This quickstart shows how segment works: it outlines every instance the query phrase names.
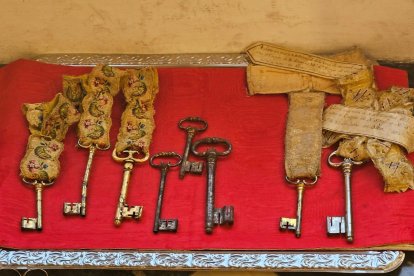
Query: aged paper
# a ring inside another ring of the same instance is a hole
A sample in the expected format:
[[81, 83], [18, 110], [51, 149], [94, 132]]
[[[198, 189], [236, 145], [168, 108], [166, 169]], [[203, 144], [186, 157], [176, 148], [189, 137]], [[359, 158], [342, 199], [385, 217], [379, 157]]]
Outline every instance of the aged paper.
[[368, 70], [367, 65], [359, 64], [335, 61], [335, 60], [314, 55], [291, 50], [280, 47], [273, 44], [260, 42], [249, 46], [246, 50], [246, 52], [254, 64], [263, 65], [271, 67], [299, 72], [330, 79], [338, 79], [359, 73], [359, 72]]
[[398, 144], [404, 147], [409, 152], [414, 152], [414, 117], [404, 114], [370, 110], [340, 105], [332, 105], [324, 111], [323, 125], [323, 129], [335, 132], [353, 135], [359, 135], [378, 139]]
[[278, 69], [266, 66], [256, 65], [249, 64], [247, 68], [248, 87], [249, 95], [260, 94], [273, 94], [295, 92], [318, 91], [333, 94], [341, 94], [338, 86], [334, 80], [309, 75], [291, 71]]

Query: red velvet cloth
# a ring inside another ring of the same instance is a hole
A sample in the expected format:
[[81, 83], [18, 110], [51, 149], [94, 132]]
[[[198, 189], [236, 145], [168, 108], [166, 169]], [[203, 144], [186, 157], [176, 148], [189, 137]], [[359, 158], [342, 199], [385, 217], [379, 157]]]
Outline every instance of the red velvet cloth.
[[[57, 66], [24, 60], [19, 60], [0, 69], [0, 110], [1, 114], [0, 135], [0, 247], [31, 249], [117, 249], [121, 248], [171, 250], [224, 249], [312, 249], [359, 248], [393, 244], [414, 243], [413, 191], [400, 194], [385, 194], [381, 177], [371, 163], [355, 168], [352, 177], [355, 241], [351, 246], [341, 237], [326, 237], [326, 216], [344, 215], [344, 195], [341, 171], [327, 166], [327, 157], [333, 149], [323, 149], [322, 174], [318, 183], [305, 191], [302, 230], [302, 237], [298, 240], [292, 232], [281, 232], [278, 225], [280, 216], [294, 217], [296, 210], [296, 191], [284, 181], [284, 134], [287, 111], [287, 95], [266, 95], [246, 96], [245, 68], [159, 68], [160, 90], [156, 100], [156, 127], [151, 148], [152, 154], [162, 151], [183, 151], [185, 135], [176, 125], [179, 120], [187, 116], [201, 116], [209, 122], [208, 130], [195, 138], [214, 136], [226, 138], [233, 144], [233, 153], [217, 162], [216, 206], [234, 205], [235, 219], [233, 227], [216, 227], [212, 235], [204, 234], [204, 213], [206, 186], [205, 172], [200, 176], [188, 175], [182, 180], [178, 180], [178, 169], [172, 169], [167, 177], [162, 218], [179, 218], [178, 232], [153, 234], [152, 230], [160, 173], [148, 164], [136, 165], [132, 176], [127, 202], [131, 205], [144, 205], [141, 221], [124, 221], [118, 229], [113, 223], [124, 167], [111, 159], [111, 151], [97, 151], [90, 178], [87, 217], [65, 217], [62, 213], [63, 202], [78, 202], [80, 198], [81, 182], [85, 168], [88, 152], [74, 147], [77, 140], [74, 127], [70, 130], [65, 141], [65, 150], [61, 158], [61, 175], [53, 186], [44, 190], [43, 232], [21, 232], [20, 227], [21, 216], [31, 217], [35, 215], [35, 194], [33, 189], [22, 183], [19, 176], [19, 163], [24, 153], [29, 132], [21, 108], [22, 104], [49, 101], [62, 87], [62, 74], [76, 75], [89, 72], [90, 68]], [[111, 135], [114, 145], [124, 103], [120, 93], [114, 107]], [[339, 96], [328, 96], [327, 103], [339, 102]]]
[[376, 81], [376, 84], [379, 90], [385, 90], [390, 88], [391, 86], [396, 85], [403, 87], [408, 87], [408, 74], [406, 71], [394, 68], [383, 66], [376, 65], [375, 67], [374, 65], [374, 77]]

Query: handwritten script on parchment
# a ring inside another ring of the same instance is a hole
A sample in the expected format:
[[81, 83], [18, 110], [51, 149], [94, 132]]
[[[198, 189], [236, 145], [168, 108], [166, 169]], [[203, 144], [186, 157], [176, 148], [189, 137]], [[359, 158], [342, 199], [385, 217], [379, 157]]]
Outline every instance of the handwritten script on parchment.
[[404, 147], [409, 153], [414, 151], [414, 117], [403, 114], [380, 111], [376, 111], [340, 105], [332, 105], [326, 109], [323, 116], [323, 128], [330, 131], [352, 135], [357, 135], [369, 137], [396, 143]]
[[367, 69], [366, 65], [340, 62], [330, 59], [306, 53], [303, 53], [287, 49], [263, 42], [259, 42], [248, 47], [246, 51], [251, 60], [255, 64], [263, 65], [276, 68], [283, 68], [289, 70], [305, 73], [316, 76], [333, 79], [343, 78]]

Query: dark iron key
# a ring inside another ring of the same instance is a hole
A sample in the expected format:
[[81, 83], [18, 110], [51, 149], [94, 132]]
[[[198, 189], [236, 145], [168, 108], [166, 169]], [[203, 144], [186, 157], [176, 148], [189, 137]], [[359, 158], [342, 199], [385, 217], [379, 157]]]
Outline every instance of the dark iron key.
[[[153, 230], [154, 234], [160, 231], [176, 232], [178, 227], [178, 219], [164, 219], [160, 218], [161, 214], [164, 191], [166, 180], [167, 173], [170, 167], [174, 167], [180, 165], [182, 161], [182, 157], [178, 154], [174, 152], [161, 152], [152, 156], [150, 160], [150, 164], [152, 167], [160, 169], [161, 173], [159, 190], [157, 202], [157, 206], [155, 214]], [[154, 162], [155, 159], [164, 159], [166, 158], [173, 158], [179, 160], [175, 163], [171, 163], [168, 161], [166, 162], [162, 161], [159, 163]]]
[[[225, 206], [221, 208], [214, 208], [215, 194], [215, 183], [216, 161], [219, 156], [226, 156], [231, 152], [232, 148], [231, 144], [226, 140], [221, 138], [213, 137], [209, 137], [197, 141], [193, 143], [192, 150], [193, 154], [197, 156], [206, 158], [207, 162], [207, 181], [206, 204], [205, 229], [205, 232], [209, 234], [213, 232], [213, 227], [216, 225], [232, 225], [234, 220], [234, 206]], [[206, 145], [210, 146], [222, 144], [227, 148], [222, 152], [218, 151], [215, 147], [209, 147], [206, 151], [202, 152], [197, 151], [197, 148], [201, 145]]]
[[[179, 175], [180, 179], [184, 178], [185, 174], [188, 173], [197, 174], [201, 174], [203, 167], [203, 163], [194, 161], [188, 161], [188, 156], [190, 152], [190, 149], [192, 145], [192, 141], [196, 133], [205, 131], [208, 126], [206, 121], [199, 117], [187, 117], [180, 120], [178, 124], [179, 128], [186, 131], [187, 135], [186, 136], [186, 144], [185, 146]], [[188, 124], [187, 126], [184, 124]]]

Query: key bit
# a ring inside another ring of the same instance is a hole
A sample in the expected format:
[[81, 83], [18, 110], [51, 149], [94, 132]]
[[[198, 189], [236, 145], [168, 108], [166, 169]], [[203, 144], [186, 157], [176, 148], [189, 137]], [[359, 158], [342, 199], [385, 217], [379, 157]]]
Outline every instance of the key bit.
[[[184, 173], [201, 174], [202, 174], [203, 167], [203, 163], [202, 162], [194, 161], [187, 161], [182, 165]], [[182, 174], [183, 176], [185, 175], [183, 174]], [[182, 176], [181, 178], [183, 178]]]
[[176, 232], [178, 227], [178, 220], [176, 219], [159, 219], [157, 229], [153, 232], [162, 231]]
[[[181, 164], [183, 158], [178, 154], [174, 152], [161, 152], [152, 156], [150, 160], [150, 164], [152, 167], [160, 169], [161, 174], [160, 179], [159, 190], [155, 215], [154, 220], [153, 232], [156, 233], [160, 231], [171, 232], [176, 232], [178, 227], [178, 219], [164, 219], [160, 218], [161, 216], [162, 205], [166, 181], [166, 177], [170, 167], [175, 167]], [[169, 161], [166, 162], [162, 161], [159, 163], [155, 163], [155, 159], [163, 159], [166, 158], [173, 158], [177, 160], [174, 164]]]
[[81, 208], [82, 204], [80, 203], [66, 203], [65, 201], [63, 211], [64, 214], [76, 215], [81, 214]]
[[38, 222], [39, 222], [37, 218], [29, 218], [23, 217], [21, 221], [21, 226], [22, 230], [37, 230], [41, 231], [42, 229], [40, 225], [38, 228]]
[[290, 218], [282, 217], [280, 220], [280, 229], [285, 230], [296, 230], [296, 224], [297, 220], [294, 218]]
[[232, 225], [234, 221], [234, 207], [232, 206], [224, 206], [221, 208], [215, 208], [214, 211], [214, 219], [213, 217], [214, 224], [222, 225], [226, 224], [228, 225]]
[[[211, 234], [215, 225], [220, 225], [224, 224], [231, 225], [233, 224], [234, 214], [234, 210], [233, 206], [225, 206], [222, 208], [214, 208], [215, 194], [215, 182], [216, 162], [219, 156], [226, 156], [231, 152], [232, 148], [231, 144], [226, 140], [222, 138], [212, 137], [208, 137], [197, 141], [193, 144], [192, 149], [193, 154], [197, 156], [206, 158], [207, 162], [207, 181], [206, 202], [205, 231], [207, 234]], [[211, 146], [218, 145], [224, 145], [226, 149], [222, 152], [213, 147], [209, 147], [206, 151], [202, 152], [198, 152], [197, 149], [201, 145], [207, 145]]]
[[135, 163], [142, 163], [149, 159], [149, 154], [145, 154], [143, 158], [137, 158], [133, 156], [140, 154], [136, 151], [130, 150], [124, 150], [123, 153], [127, 156], [118, 156], [115, 148], [112, 153], [113, 159], [117, 162], [124, 162], [124, 171], [123, 178], [120, 195], [118, 201], [117, 208], [115, 213], [114, 224], [117, 226], [119, 226], [124, 218], [133, 219], [137, 220], [142, 216], [143, 206], [130, 206], [126, 203], [128, 188], [133, 168]]
[[[121, 214], [121, 218], [128, 218], [137, 219], [141, 218], [143, 209], [143, 206], [133, 206], [123, 205], [120, 212]], [[119, 225], [121, 222], [120, 218], [119, 220], [115, 219], [115, 224]]]
[[[188, 161], [188, 157], [192, 145], [192, 141], [196, 133], [202, 132], [207, 129], [208, 125], [206, 121], [199, 117], [187, 117], [180, 120], [178, 124], [179, 128], [186, 131], [187, 135], [186, 138], [186, 142], [183, 155], [179, 175], [180, 179], [184, 178], [185, 174], [188, 173], [197, 174], [201, 174], [203, 169], [203, 162], [196, 162]], [[184, 126], [185, 123], [189, 124], [192, 123], [193, 125], [188, 126]]]
[[329, 217], [328, 215], [327, 220], [327, 230], [328, 234], [332, 235], [337, 234], [345, 234], [346, 232], [345, 225], [345, 218], [343, 217]]

